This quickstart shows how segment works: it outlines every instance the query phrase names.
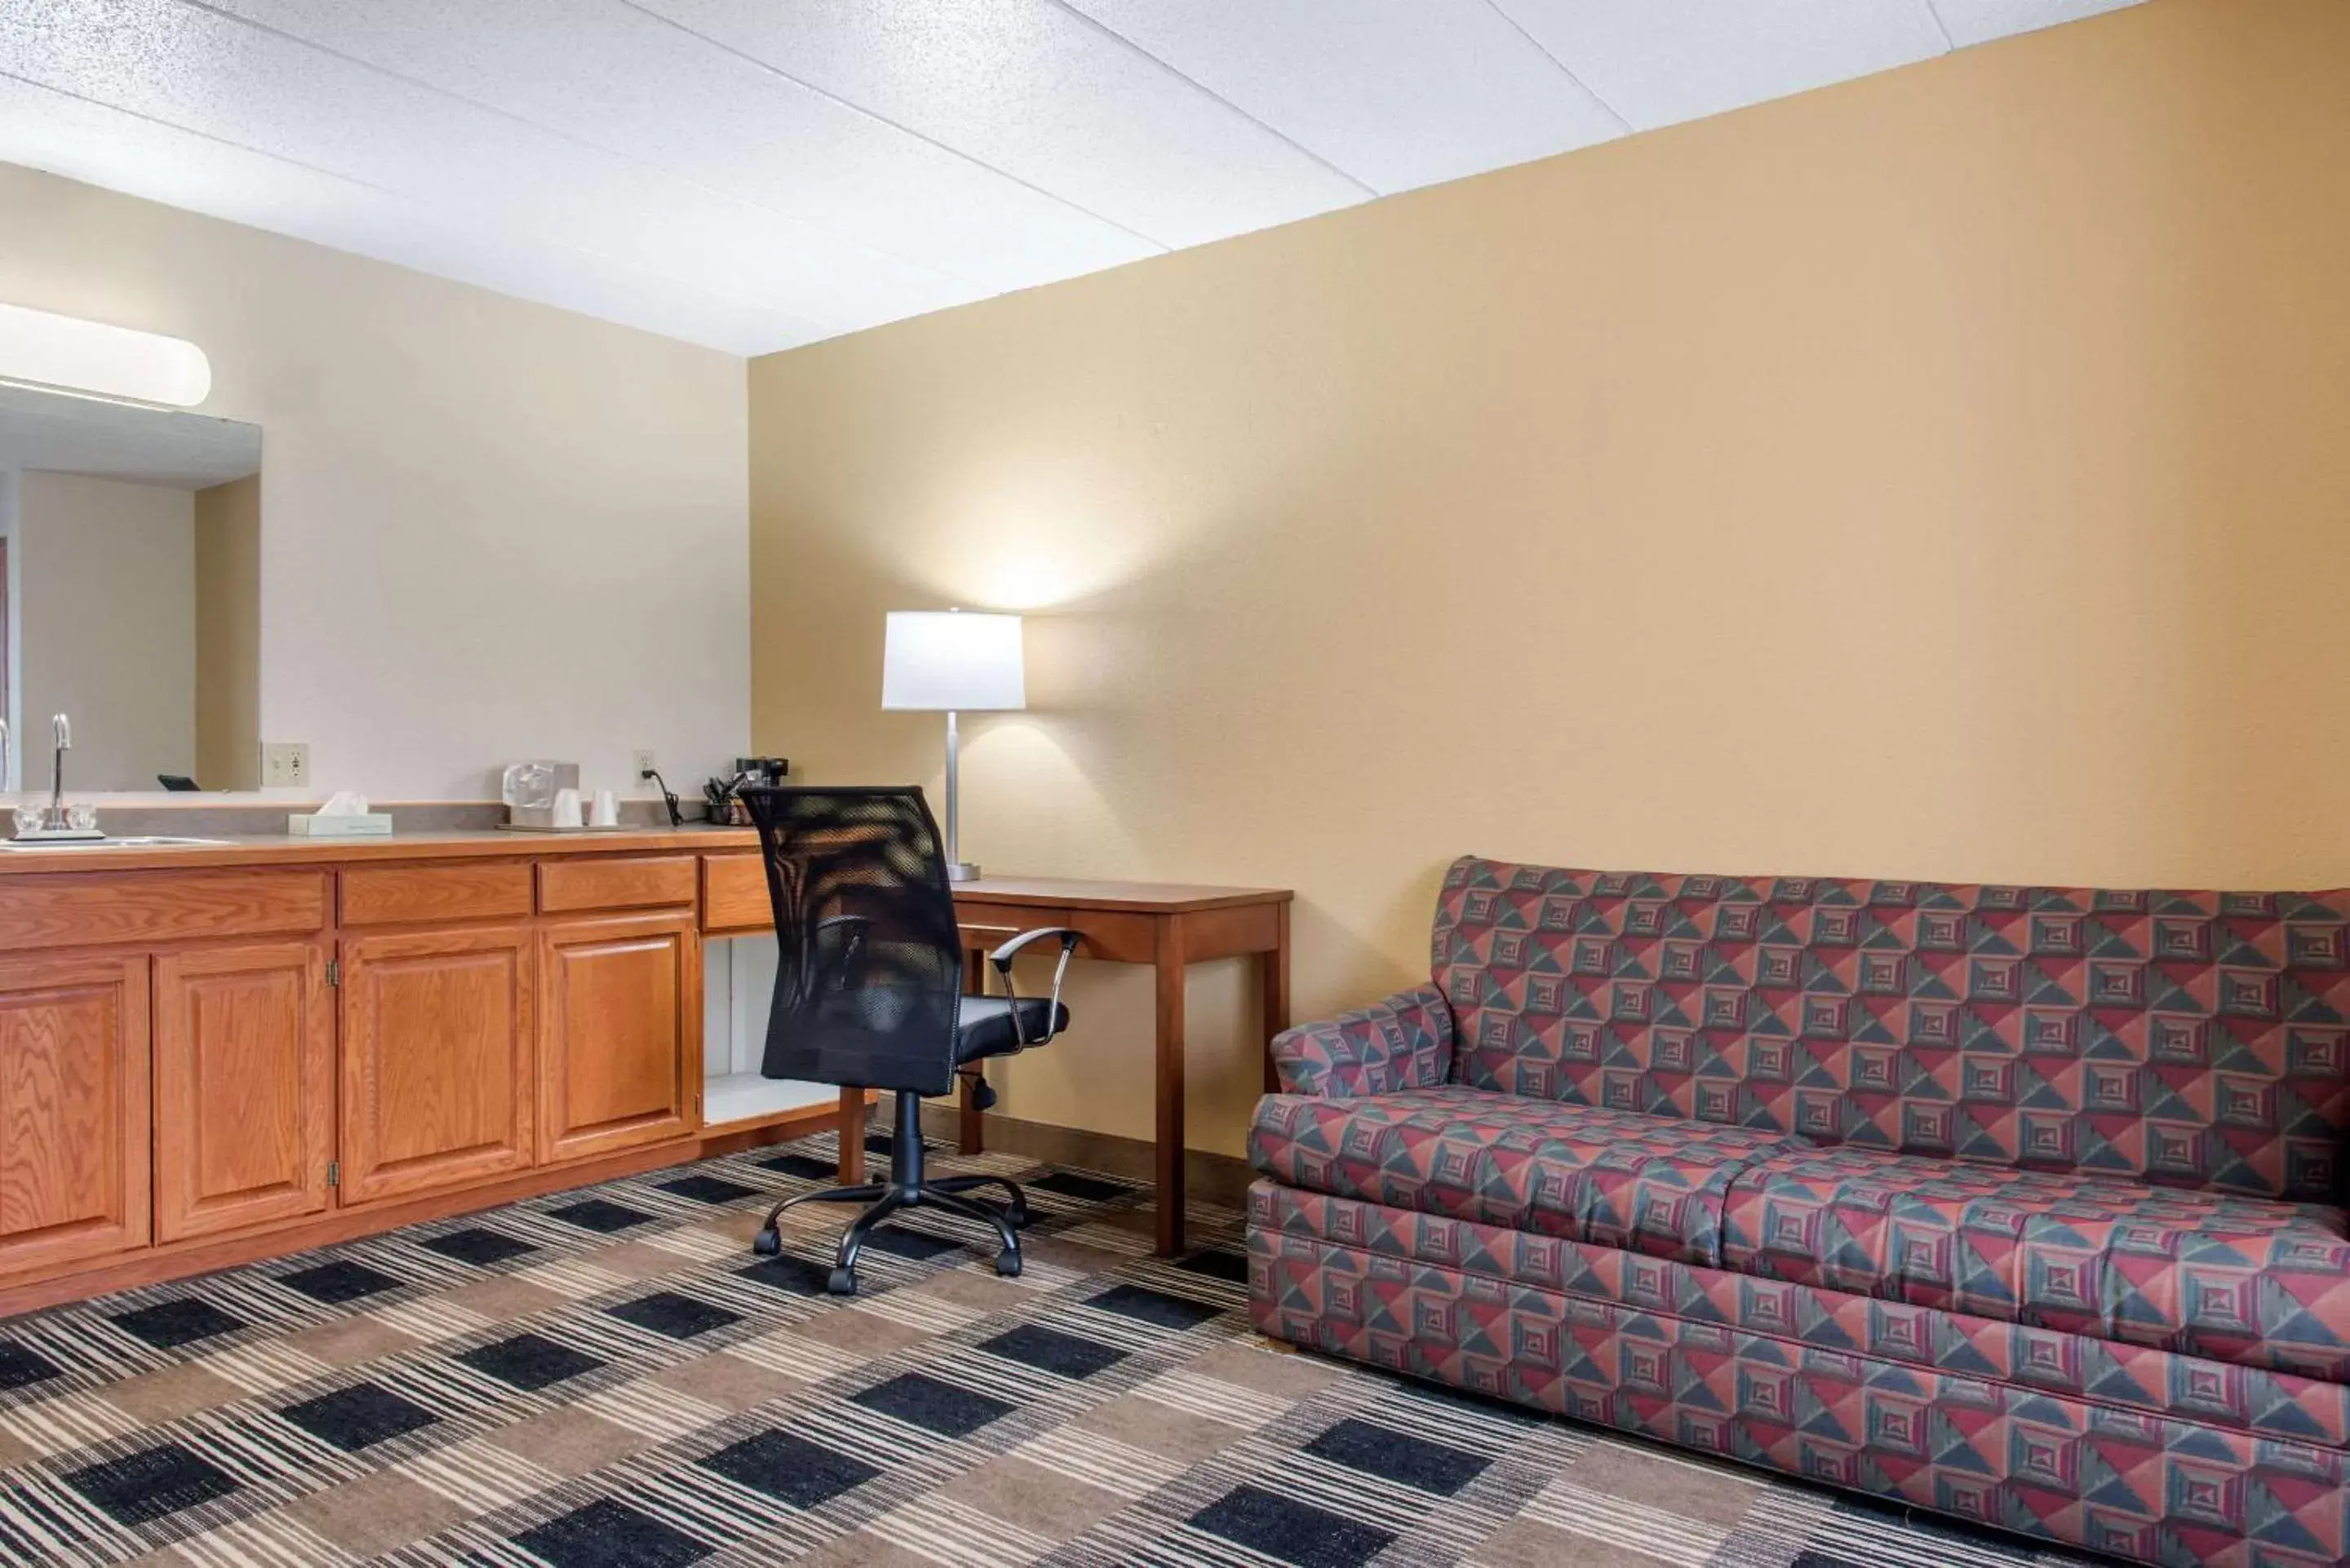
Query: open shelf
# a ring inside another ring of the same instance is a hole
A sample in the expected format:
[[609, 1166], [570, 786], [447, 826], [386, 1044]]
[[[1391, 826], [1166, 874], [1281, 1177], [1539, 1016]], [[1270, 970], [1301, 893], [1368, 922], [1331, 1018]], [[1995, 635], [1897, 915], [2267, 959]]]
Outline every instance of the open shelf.
[[795, 1080], [769, 1079], [754, 1072], [709, 1076], [704, 1079], [703, 1113], [705, 1132], [723, 1131], [728, 1126], [763, 1122], [808, 1106], [837, 1104], [838, 1090], [831, 1085]]

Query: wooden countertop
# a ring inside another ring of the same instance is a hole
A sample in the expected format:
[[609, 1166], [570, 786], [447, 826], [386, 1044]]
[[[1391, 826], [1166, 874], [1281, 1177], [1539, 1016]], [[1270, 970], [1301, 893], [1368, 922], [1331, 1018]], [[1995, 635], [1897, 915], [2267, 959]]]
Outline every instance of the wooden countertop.
[[[317, 839], [286, 836], [217, 836], [218, 843], [125, 848], [0, 849], [0, 877], [78, 872], [286, 867], [519, 857], [542, 857], [584, 855], [741, 853], [758, 849], [757, 833], [751, 828], [695, 826], [558, 833], [466, 830], [418, 831], [377, 837]], [[1085, 908], [1162, 913], [1200, 911], [1290, 900], [1290, 890], [1121, 880], [989, 877], [953, 885], [957, 898], [1034, 908]]]
[[316, 839], [288, 836], [216, 836], [222, 842], [196, 845], [135, 847], [20, 849], [0, 848], [0, 877], [49, 873], [349, 864], [389, 861], [633, 853], [637, 854], [755, 850], [759, 840], [753, 828], [698, 826], [557, 833], [471, 830], [403, 833], [376, 837]]

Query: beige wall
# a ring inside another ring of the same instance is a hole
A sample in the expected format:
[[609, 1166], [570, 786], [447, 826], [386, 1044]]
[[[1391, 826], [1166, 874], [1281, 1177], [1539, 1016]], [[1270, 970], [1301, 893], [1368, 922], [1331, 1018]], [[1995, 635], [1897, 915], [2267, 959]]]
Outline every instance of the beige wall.
[[194, 500], [195, 646], [195, 778], [205, 789], [246, 790], [259, 787], [260, 482], [256, 475], [197, 491]]
[[[2149, 5], [1763, 107], [753, 362], [754, 739], [822, 780], [932, 780], [940, 763], [934, 719], [877, 711], [883, 610], [948, 604], [1030, 607], [1031, 712], [973, 722], [965, 763], [967, 852], [996, 869], [1294, 885], [1298, 1014], [1317, 1015], [1426, 975], [1426, 923], [1441, 865], [1461, 851], [1617, 867], [2256, 886], [2350, 882], [2350, 640], [2339, 633], [2350, 593], [2350, 6], [2333, 0], [2157, 0]], [[1079, 1033], [1006, 1073], [1010, 1114], [1148, 1137], [1148, 980], [1096, 970], [1076, 1000]], [[1256, 1086], [1237, 964], [1194, 982], [1193, 1144], [1237, 1150]]]
[[29, 470], [20, 474], [12, 569], [22, 575], [18, 593], [26, 786], [46, 790], [52, 781], [49, 716], [63, 711], [73, 719], [75, 744], [66, 764], [68, 784], [78, 790], [155, 789], [158, 773], [186, 773], [194, 756], [194, 507], [191, 491]]
[[0, 167], [0, 300], [187, 337], [210, 355], [215, 382], [203, 411], [264, 426], [260, 725], [268, 740], [309, 742], [317, 789], [357, 788], [385, 798], [480, 797], [505, 761], [536, 754], [577, 759], [589, 786], [627, 787], [630, 749], [649, 745], [684, 780], [732, 760], [745, 741], [748, 681], [743, 362], [739, 358], [18, 168]]

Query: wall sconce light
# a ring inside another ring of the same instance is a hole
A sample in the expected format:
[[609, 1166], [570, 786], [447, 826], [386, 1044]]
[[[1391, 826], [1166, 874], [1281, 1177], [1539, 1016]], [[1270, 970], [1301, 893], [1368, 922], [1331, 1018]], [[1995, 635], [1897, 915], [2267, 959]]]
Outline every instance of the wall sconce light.
[[200, 348], [184, 340], [0, 303], [0, 379], [109, 397], [188, 408], [203, 402], [211, 388], [210, 364]]

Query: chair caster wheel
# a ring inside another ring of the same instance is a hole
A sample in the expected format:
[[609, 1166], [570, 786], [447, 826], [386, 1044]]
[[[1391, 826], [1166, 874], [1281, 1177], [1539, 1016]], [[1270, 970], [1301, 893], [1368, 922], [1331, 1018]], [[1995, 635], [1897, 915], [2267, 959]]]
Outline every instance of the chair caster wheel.
[[756, 1255], [771, 1257], [779, 1255], [782, 1250], [779, 1231], [771, 1226], [758, 1232], [753, 1242], [753, 1250]]
[[995, 1272], [1002, 1277], [1018, 1277], [1022, 1272], [1022, 1260], [1016, 1252], [1003, 1251], [997, 1255], [994, 1263]]
[[836, 1268], [829, 1273], [827, 1289], [830, 1294], [841, 1296], [854, 1295], [857, 1292], [857, 1282], [853, 1270]]

